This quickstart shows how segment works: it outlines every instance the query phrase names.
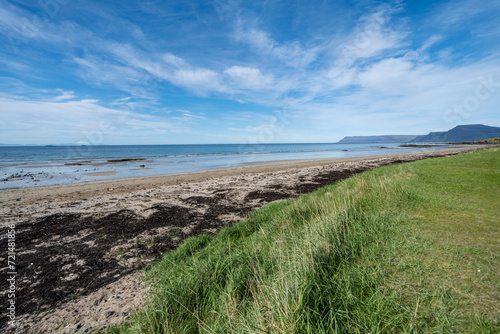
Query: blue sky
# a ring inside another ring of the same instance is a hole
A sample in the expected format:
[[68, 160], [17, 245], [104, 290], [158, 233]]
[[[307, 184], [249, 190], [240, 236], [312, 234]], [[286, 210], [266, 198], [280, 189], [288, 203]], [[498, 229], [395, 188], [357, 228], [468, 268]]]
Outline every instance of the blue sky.
[[348, 135], [417, 134], [447, 130], [457, 125], [480, 123], [500, 127], [500, 0], [406, 1], [244, 1], [240, 0], [172, 1], [11, 0], [1, 2], [0, 11], [0, 144], [145, 144], [335, 142]]

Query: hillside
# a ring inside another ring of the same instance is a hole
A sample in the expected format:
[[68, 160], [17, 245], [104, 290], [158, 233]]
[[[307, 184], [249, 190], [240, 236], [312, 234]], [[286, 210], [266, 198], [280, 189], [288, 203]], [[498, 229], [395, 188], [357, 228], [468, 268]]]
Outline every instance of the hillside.
[[448, 131], [444, 132], [432, 132], [427, 135], [422, 136], [418, 136], [410, 142], [452, 142], [475, 141], [496, 137], [500, 137], [500, 127], [494, 127], [478, 124], [474, 124], [472, 125], [460, 125]]

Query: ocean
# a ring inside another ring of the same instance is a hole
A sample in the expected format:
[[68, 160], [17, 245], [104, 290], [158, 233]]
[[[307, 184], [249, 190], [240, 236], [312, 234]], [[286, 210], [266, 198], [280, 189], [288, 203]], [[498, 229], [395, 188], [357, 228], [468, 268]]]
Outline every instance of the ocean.
[[318, 144], [219, 144], [193, 145], [140, 145], [86, 146], [0, 146], [0, 189], [16, 188], [87, 182], [109, 179], [195, 172], [205, 170], [245, 165], [251, 163], [285, 160], [335, 158], [375, 155], [442, 149], [443, 146], [427, 148], [408, 148], [398, 147], [403, 143], [360, 144], [316, 143]]

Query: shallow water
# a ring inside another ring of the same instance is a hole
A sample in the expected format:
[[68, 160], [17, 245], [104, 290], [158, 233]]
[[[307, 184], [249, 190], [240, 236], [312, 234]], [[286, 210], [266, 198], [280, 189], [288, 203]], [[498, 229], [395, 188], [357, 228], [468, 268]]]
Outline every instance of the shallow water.
[[443, 149], [444, 146], [425, 148], [402, 148], [400, 143], [388, 144], [256, 144], [240, 145], [234, 144], [206, 145], [134, 145], [112, 146], [24, 146], [0, 147], [0, 189], [40, 186], [86, 182], [109, 179], [183, 173], [238, 166], [256, 162], [302, 159], [338, 158], [411, 152]]

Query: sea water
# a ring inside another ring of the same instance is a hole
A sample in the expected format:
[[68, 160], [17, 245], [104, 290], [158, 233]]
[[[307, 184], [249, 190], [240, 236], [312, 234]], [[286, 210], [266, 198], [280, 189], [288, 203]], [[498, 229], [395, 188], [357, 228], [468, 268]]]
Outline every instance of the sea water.
[[107, 179], [185, 173], [221, 168], [239, 166], [251, 163], [286, 160], [294, 160], [350, 157], [399, 153], [441, 149], [443, 146], [424, 148], [400, 148], [401, 143], [361, 144], [317, 143], [319, 144], [243, 144], [169, 145], [132, 145], [68, 146], [0, 146], [0, 189], [87, 182]]

